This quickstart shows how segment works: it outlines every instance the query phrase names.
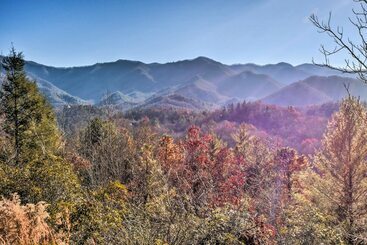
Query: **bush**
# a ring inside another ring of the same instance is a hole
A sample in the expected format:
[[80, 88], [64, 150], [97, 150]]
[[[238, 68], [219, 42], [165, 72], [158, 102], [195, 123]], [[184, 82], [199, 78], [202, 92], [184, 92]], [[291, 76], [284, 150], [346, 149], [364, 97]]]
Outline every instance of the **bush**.
[[64, 244], [68, 243], [66, 237], [61, 233], [57, 233], [51, 228], [47, 222], [50, 217], [46, 209], [48, 205], [44, 202], [39, 202], [36, 204], [29, 204], [21, 205], [19, 195], [13, 194], [10, 199], [2, 199], [0, 202], [0, 244], [49, 244], [51, 243]]

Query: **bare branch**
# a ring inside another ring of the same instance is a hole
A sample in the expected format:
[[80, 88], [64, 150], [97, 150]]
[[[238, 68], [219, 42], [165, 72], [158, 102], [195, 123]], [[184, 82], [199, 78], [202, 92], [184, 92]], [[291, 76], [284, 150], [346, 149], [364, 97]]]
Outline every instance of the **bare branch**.
[[[324, 63], [318, 63], [313, 60], [313, 63], [319, 66], [328, 68], [349, 74], [356, 74], [363, 82], [367, 83], [367, 6], [367, 0], [354, 0], [354, 2], [359, 3], [360, 6], [358, 10], [353, 9], [354, 18], [349, 18], [349, 21], [356, 31], [357, 32], [359, 41], [355, 41], [349, 38], [346, 38], [342, 27], [338, 26], [336, 27], [332, 27], [332, 15], [330, 12], [327, 21], [322, 21], [314, 14], [310, 15], [310, 20], [318, 30], [319, 33], [325, 33], [332, 38], [332, 39], [336, 46], [330, 49], [321, 44], [320, 51], [324, 58]], [[331, 64], [330, 59], [335, 55], [341, 53], [345, 51], [349, 58], [345, 58], [345, 66], [336, 66]]]

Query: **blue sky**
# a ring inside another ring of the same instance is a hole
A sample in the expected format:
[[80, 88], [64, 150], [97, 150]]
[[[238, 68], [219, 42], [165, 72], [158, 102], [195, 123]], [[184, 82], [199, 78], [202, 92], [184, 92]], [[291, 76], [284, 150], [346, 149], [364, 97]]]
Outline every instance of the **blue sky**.
[[316, 13], [322, 18], [327, 18], [329, 11], [333, 11], [333, 19], [336, 24], [344, 25], [348, 23], [346, 17], [352, 14], [353, 0], [185, 0], [152, 0], [148, 1], [130, 0], [0, 0], [0, 51], [6, 55], [12, 42], [17, 49], [23, 51], [27, 60], [33, 60], [40, 63], [56, 66], [77, 66], [121, 59], [139, 60], [145, 62], [169, 62], [201, 56], [206, 56], [227, 64], [252, 62], [260, 64], [286, 62], [296, 64], [311, 62], [312, 57], [319, 58], [318, 49], [321, 43], [330, 44], [330, 39], [318, 33], [307, 19], [311, 13]]

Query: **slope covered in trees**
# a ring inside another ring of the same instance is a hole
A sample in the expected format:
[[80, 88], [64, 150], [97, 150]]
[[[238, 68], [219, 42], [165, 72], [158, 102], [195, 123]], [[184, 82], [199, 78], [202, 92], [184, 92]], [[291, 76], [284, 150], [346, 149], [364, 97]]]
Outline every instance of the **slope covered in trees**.
[[340, 103], [303, 108], [268, 106], [258, 102], [233, 104], [213, 112], [194, 113], [189, 111], [154, 108], [147, 110], [133, 110], [122, 114], [109, 107], [77, 106], [59, 111], [57, 120], [54, 112], [33, 83], [25, 76], [23, 55], [12, 50], [2, 63], [7, 74], [1, 90], [0, 179], [0, 244], [362, 244], [366, 244], [367, 156], [367, 108], [356, 98], [349, 96]]

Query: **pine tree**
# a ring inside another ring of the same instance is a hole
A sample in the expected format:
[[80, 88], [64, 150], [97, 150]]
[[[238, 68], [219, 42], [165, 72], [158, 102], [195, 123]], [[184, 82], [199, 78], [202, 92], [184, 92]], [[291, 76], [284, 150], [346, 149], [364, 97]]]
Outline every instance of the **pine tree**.
[[25, 62], [22, 53], [17, 53], [13, 47], [9, 55], [5, 57], [1, 63], [6, 74], [0, 94], [1, 102], [1, 112], [5, 115], [4, 130], [11, 138], [14, 154], [14, 161], [17, 166], [38, 156], [55, 151], [60, 143], [59, 136], [54, 115], [52, 109], [38, 90], [36, 84], [28, 79], [24, 71]]
[[2, 66], [6, 73], [5, 79], [2, 84], [0, 105], [2, 115], [5, 119], [2, 125], [4, 129], [6, 136], [5, 144], [10, 143], [12, 149], [10, 153], [11, 157], [5, 156], [6, 162], [0, 161], [0, 193], [5, 196], [9, 196], [13, 193], [18, 193], [24, 202], [36, 203], [40, 201], [45, 201], [50, 204], [49, 210], [52, 216], [63, 209], [64, 206], [71, 207], [76, 205], [75, 201], [80, 194], [80, 186], [78, 178], [75, 174], [72, 166], [62, 157], [62, 141], [58, 130], [54, 113], [51, 107], [40, 93], [35, 83], [30, 81], [26, 76], [24, 69], [25, 62], [22, 53], [17, 53], [13, 47], [8, 56], [3, 59]]
[[134, 151], [135, 149], [132, 140], [132, 136], [128, 130], [124, 128], [117, 128], [113, 122], [105, 121], [98, 118], [91, 120], [85, 129], [81, 131], [79, 141], [79, 152], [83, 158], [89, 161], [91, 166], [87, 170], [87, 172], [82, 174], [84, 185], [97, 185], [106, 184], [112, 181], [119, 181], [125, 184], [130, 180], [131, 174], [131, 167], [134, 160]]

